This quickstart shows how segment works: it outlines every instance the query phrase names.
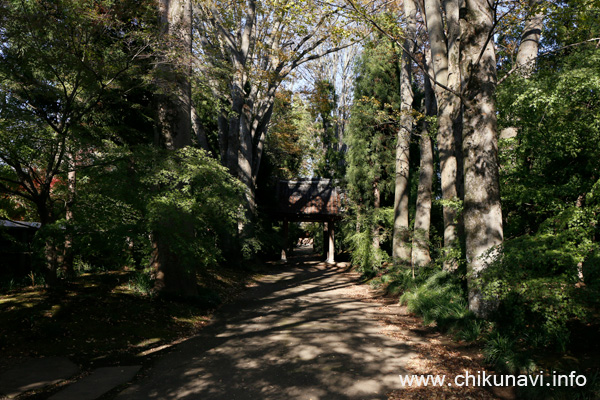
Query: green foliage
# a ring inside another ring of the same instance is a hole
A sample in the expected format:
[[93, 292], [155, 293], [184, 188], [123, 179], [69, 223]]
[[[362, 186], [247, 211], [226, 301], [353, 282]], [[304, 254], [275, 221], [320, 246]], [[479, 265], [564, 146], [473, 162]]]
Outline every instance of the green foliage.
[[[393, 209], [387, 208], [365, 211], [351, 220], [354, 224], [354, 231], [348, 232], [345, 240], [351, 253], [351, 258], [352, 262], [365, 277], [371, 277], [380, 272], [383, 264], [389, 262], [390, 258], [386, 252], [380, 247], [375, 247], [373, 244], [375, 234], [377, 234], [381, 245], [381, 243], [391, 239], [391, 228], [393, 224]], [[376, 231], [374, 227], [378, 227]]]
[[[243, 186], [229, 174], [226, 169], [201, 150], [188, 147], [173, 153], [159, 153], [148, 174], [140, 181], [145, 187], [145, 192], [152, 193], [147, 204], [146, 212], [149, 230], [157, 233], [168, 242], [169, 248], [187, 263], [205, 266], [217, 264], [222, 259], [218, 241], [226, 236], [235, 236], [238, 222], [243, 218], [242, 200]], [[195, 239], [191, 244], [187, 239], [186, 227], [192, 225]]]
[[[85, 170], [85, 175], [81, 176], [76, 209], [75, 246], [83, 261], [98, 267], [113, 269], [126, 265], [147, 266], [151, 250], [149, 236], [151, 232], [162, 236], [185, 265], [200, 267], [214, 266], [223, 260], [223, 242], [237, 235], [237, 222], [243, 218], [242, 211], [243, 187], [225, 169], [203, 151], [189, 147], [175, 152], [162, 151], [149, 147], [142, 147], [133, 152], [117, 148], [105, 154], [104, 165]], [[194, 240], [189, 242], [190, 233]]]
[[427, 278], [423, 283], [412, 290], [404, 293], [400, 298], [401, 304], [406, 304], [409, 310], [423, 317], [425, 324], [435, 324], [440, 328], [444, 330], [458, 326], [466, 320], [473, 318], [469, 310], [461, 284], [455, 276], [445, 271], [437, 271]]
[[323, 228], [321, 223], [315, 222], [307, 223], [305, 228], [309, 235], [313, 240], [313, 248], [315, 252], [321, 252], [323, 249]]
[[145, 295], [149, 295], [153, 293], [154, 283], [151, 274], [147, 271], [138, 271], [129, 279], [128, 283], [128, 287], [130, 291]]
[[546, 348], [552, 346], [564, 352], [569, 340], [569, 322], [574, 318], [583, 319], [586, 315], [586, 305], [578, 299], [576, 286], [577, 274], [575, 267], [565, 271], [567, 264], [560, 264], [560, 257], [554, 258], [553, 254], [560, 256], [560, 250], [569, 251], [561, 247], [554, 236], [548, 236], [546, 241], [542, 238], [521, 237], [505, 243], [499, 261], [488, 269], [483, 277], [484, 292], [486, 296], [498, 302], [499, 306], [492, 318], [497, 324], [495, 329], [513, 339], [519, 338], [520, 348]]
[[[468, 311], [463, 281], [444, 272], [423, 275], [419, 274], [413, 280], [408, 272], [391, 274], [390, 280], [404, 291], [401, 300], [413, 312], [423, 317], [425, 322], [454, 332], [455, 337], [464, 340], [482, 340], [487, 361], [500, 371], [532, 371], [537, 360], [536, 353], [552, 351], [564, 352], [569, 344], [573, 324], [592, 322], [598, 306], [598, 280], [600, 276], [600, 247], [598, 243], [600, 177], [600, 155], [597, 144], [600, 140], [600, 80], [600, 54], [597, 49], [583, 46], [566, 55], [541, 60], [539, 72], [530, 79], [510, 77], [497, 92], [501, 124], [505, 127], [517, 127], [517, 137], [501, 141], [501, 159], [502, 201], [506, 239], [496, 255], [495, 262], [486, 269], [478, 282], [488, 300], [497, 304], [497, 310], [485, 321], [475, 319]], [[433, 250], [435, 264], [440, 263], [444, 255]], [[454, 206], [460, 211], [460, 201], [443, 204]]]
[[[390, 202], [394, 190], [395, 150], [398, 111], [400, 102], [398, 72], [399, 53], [393, 44], [386, 40], [380, 39], [368, 42], [355, 69], [357, 76], [355, 83], [354, 100], [347, 134], [345, 139], [348, 145], [346, 179], [348, 191], [349, 205], [352, 211], [351, 219], [355, 229], [349, 231], [346, 240], [352, 253], [352, 262], [367, 276], [374, 276], [389, 259], [386, 249], [391, 244], [391, 230], [393, 223], [393, 214]], [[380, 245], [374, 245], [375, 235]]]
[[[0, 123], [0, 197], [7, 200], [3, 205], [13, 208], [6, 216], [38, 221], [45, 225], [36, 236], [34, 258], [38, 266], [44, 265], [49, 285], [54, 283], [63, 254], [65, 239], [76, 233], [71, 222], [67, 222], [66, 209], [72, 205], [73, 192], [67, 188], [67, 173], [77, 169], [91, 167], [103, 150], [102, 140], [124, 143], [137, 143], [144, 140], [141, 132], [148, 129], [148, 119], [144, 112], [149, 103], [144, 77], [150, 62], [140, 60], [140, 55], [148, 46], [155, 28], [154, 5], [144, 0], [124, 2], [75, 0], [45, 1], [9, 1], [0, 3]], [[112, 254], [108, 247], [97, 247], [97, 251]]]
[[52, 222], [60, 212], [52, 192], [63, 182], [59, 174], [64, 172], [67, 154], [77, 152], [92, 136], [93, 126], [102, 125], [92, 115], [111, 103], [108, 98], [133, 96], [120, 90], [118, 96], [114, 96], [118, 86], [133, 69], [132, 63], [147, 44], [148, 35], [146, 29], [151, 28], [146, 22], [151, 10], [149, 2], [92, 2], [84, 0], [66, 0], [57, 2], [12, 1], [3, 2], [0, 6], [0, 143], [0, 191], [30, 201], [36, 205], [39, 220]]
[[374, 192], [375, 185], [385, 199], [393, 190], [395, 163], [396, 122], [400, 103], [398, 82], [399, 78], [398, 72], [399, 51], [385, 39], [380, 42], [369, 42], [356, 68], [357, 76], [355, 86], [354, 101], [346, 140], [348, 144], [348, 164], [346, 178], [348, 185], [350, 199], [361, 207], [372, 208], [374, 201]]
[[[388, 293], [401, 294], [399, 298], [400, 303], [406, 305], [409, 311], [414, 313], [423, 318], [425, 324], [434, 326], [438, 329], [452, 333], [456, 339], [471, 342], [480, 340], [488, 344], [490, 349], [497, 353], [505, 353], [505, 345], [507, 338], [501, 337], [497, 345], [493, 342], [494, 334], [499, 335], [492, 330], [496, 323], [475, 318], [473, 313], [468, 310], [464, 281], [460, 275], [444, 271], [439, 267], [422, 267], [413, 271], [407, 268], [390, 267], [383, 275], [371, 281], [371, 285], [377, 287], [384, 285]], [[515, 365], [523, 366], [522, 356]], [[495, 356], [490, 354], [490, 361], [495, 361]], [[512, 351], [517, 351], [511, 347]]]
[[548, 2], [547, 16], [543, 34], [544, 44], [547, 46], [557, 47], [562, 45], [581, 42], [593, 38], [597, 38], [600, 31], [600, 25], [598, 16], [600, 15], [600, 3], [596, 0], [562, 0], [558, 1]]
[[454, 337], [458, 340], [461, 340], [467, 342], [474, 342], [482, 337], [490, 325], [485, 321], [470, 318], [463, 322], [455, 333]]
[[309, 96], [309, 110], [314, 121], [321, 126], [317, 130], [318, 133], [316, 138], [321, 146], [321, 156], [317, 158], [314, 168], [314, 176], [331, 179], [341, 179], [344, 175], [345, 171], [344, 154], [339, 147], [340, 132], [339, 121], [336, 121], [334, 113], [337, 106], [338, 98], [335, 92], [335, 87], [328, 79], [319, 79], [314, 83], [314, 87]]
[[292, 91], [281, 90], [275, 97], [274, 108], [265, 144], [265, 155], [274, 166], [273, 176], [283, 179], [292, 179], [300, 176], [306, 149], [302, 147], [300, 141], [303, 134], [302, 129], [302, 116], [301, 102], [293, 97]]
[[553, 60], [548, 60], [548, 68], [543, 60], [540, 72], [533, 78], [525, 80], [515, 77], [497, 89], [501, 126], [518, 126], [518, 137], [501, 142], [501, 180], [503, 212], [507, 217], [505, 236], [512, 237], [525, 233], [536, 232], [544, 221], [562, 212], [577, 202], [581, 204], [600, 176], [600, 151], [597, 144], [600, 140], [600, 77], [597, 73], [600, 67], [600, 54], [596, 49], [582, 48], [561, 59], [558, 68]]
[[513, 374], [521, 372], [533, 372], [536, 368], [534, 363], [527, 355], [518, 348], [515, 340], [509, 337], [504, 336], [497, 332], [493, 332], [487, 339], [484, 349], [486, 362], [494, 366], [497, 371], [506, 372]]
[[555, 349], [564, 353], [570, 340], [570, 323], [575, 320], [585, 321], [594, 302], [593, 296], [587, 298], [579, 287], [580, 273], [584, 271], [583, 279], [588, 280], [585, 271], [591, 272], [590, 283], [594, 281], [593, 271], [598, 270], [593, 257], [598, 252], [598, 244], [593, 240], [596, 215], [587, 208], [573, 206], [567, 208], [542, 223], [538, 232], [531, 235], [525, 235], [505, 241], [495, 263], [488, 268], [482, 277], [485, 296], [498, 303], [498, 307], [492, 318], [498, 336], [489, 342], [487, 351], [489, 359], [498, 365], [506, 365], [510, 370], [527, 367], [527, 357], [520, 356], [538, 349]]
[[[501, 125], [517, 127], [517, 137], [501, 141], [501, 185], [506, 238], [495, 262], [481, 278], [486, 296], [499, 304], [493, 317], [496, 335], [488, 341], [487, 353], [490, 361], [514, 369], [526, 367], [526, 360], [532, 352], [542, 349], [566, 350], [570, 340], [572, 321], [587, 321], [591, 316], [590, 311], [597, 307], [598, 235], [600, 208], [598, 200], [600, 168], [600, 152], [597, 144], [600, 140], [600, 52], [593, 46], [582, 45], [558, 56], [553, 54], [540, 60], [538, 73], [529, 79], [510, 77], [497, 91]], [[559, 20], [571, 21], [566, 25], [597, 26], [597, 22], [586, 20], [581, 13], [556, 13], [567, 4], [558, 3], [550, 9], [554, 16], [550, 23], [550, 38], [559, 44], [571, 36], [583, 33], [578, 29], [568, 32], [552, 24]]]
[[[587, 285], [592, 288], [593, 291], [598, 292], [600, 287], [600, 249], [596, 249], [590, 253], [585, 261], [582, 266], [582, 271], [586, 284]], [[595, 301], [595, 304], [598, 304], [598, 301]]]

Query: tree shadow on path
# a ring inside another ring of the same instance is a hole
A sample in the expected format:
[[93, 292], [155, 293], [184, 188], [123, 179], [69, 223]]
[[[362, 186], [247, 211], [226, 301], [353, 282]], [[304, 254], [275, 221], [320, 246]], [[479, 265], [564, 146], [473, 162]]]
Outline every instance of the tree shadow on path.
[[378, 304], [361, 301], [355, 294], [356, 278], [343, 273], [343, 269], [302, 257], [295, 260], [291, 265], [279, 267], [262, 278], [256, 287], [249, 289], [239, 301], [220, 310], [215, 322], [195, 337], [179, 345], [171, 352], [160, 359], [134, 384], [122, 392], [117, 398], [122, 399], [375, 399], [385, 399], [390, 391], [401, 387], [398, 375], [407, 373], [402, 367], [414, 353], [410, 347], [383, 335], [375, 317], [381, 311]]

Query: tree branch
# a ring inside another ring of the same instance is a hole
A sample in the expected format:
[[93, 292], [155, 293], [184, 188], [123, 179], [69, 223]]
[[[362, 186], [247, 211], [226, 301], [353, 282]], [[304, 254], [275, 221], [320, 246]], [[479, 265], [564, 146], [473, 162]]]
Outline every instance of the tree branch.
[[[592, 42], [596, 42], [600, 45], [600, 38], [593, 38], [584, 41], [563, 46], [556, 49], [551, 50], [540, 53], [539, 56], [541, 56], [553, 53], [558, 52], [567, 48], [573, 47]], [[498, 82], [500, 84], [505, 81], [508, 77], [520, 69], [525, 67], [529, 65], [529, 63], [524, 63], [522, 64], [517, 64], [512, 67]]]
[[367, 21], [373, 25], [377, 30], [400, 47], [419, 68], [434, 84], [451, 93], [463, 100], [464, 97], [462, 93], [458, 92], [439, 82], [435, 77], [430, 74], [427, 70], [414, 56], [412, 52], [408, 51], [402, 43], [396, 38], [384, 29], [374, 20], [357, 7], [353, 0], [346, 0], [353, 8], [357, 12]]

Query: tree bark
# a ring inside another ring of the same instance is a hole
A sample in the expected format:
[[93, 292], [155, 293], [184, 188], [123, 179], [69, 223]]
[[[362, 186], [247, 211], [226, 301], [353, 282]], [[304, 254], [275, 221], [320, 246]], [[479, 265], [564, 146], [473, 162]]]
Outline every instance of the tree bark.
[[[433, 151], [428, 122], [424, 120], [421, 124], [420, 153], [420, 164], [418, 188], [416, 208], [414, 228], [412, 254], [412, 265], [413, 271], [417, 268], [427, 265], [431, 262], [429, 246], [429, 235], [431, 215], [432, 199], [432, 186], [434, 170], [433, 159]], [[425, 115], [431, 116], [436, 114], [435, 100], [435, 96], [429, 80], [426, 76], [424, 80], [425, 84]]]
[[[225, 164], [233, 176], [239, 176], [239, 159], [241, 127], [243, 116], [242, 110], [244, 105], [243, 90], [243, 86], [244, 84], [241, 70], [235, 73], [236, 77], [232, 83], [231, 96], [232, 100], [231, 105], [231, 114], [226, 135], [227, 139], [227, 146]], [[237, 68], [242, 68], [238, 66]]]
[[50, 288], [56, 287], [58, 283], [57, 271], [59, 266], [59, 257], [57, 245], [57, 239], [53, 233], [47, 231], [47, 226], [55, 222], [56, 220], [52, 212], [52, 207], [49, 203], [49, 192], [43, 191], [39, 196], [34, 199], [40, 220], [40, 227], [36, 235], [43, 234], [42, 238], [44, 247], [44, 277], [46, 286]]
[[196, 138], [199, 146], [207, 152], [211, 152], [211, 150], [205, 130], [201, 123], [200, 119], [194, 107], [191, 107], [191, 118], [193, 131]]
[[464, 205], [464, 219], [466, 238], [467, 277], [469, 289], [469, 309], [482, 318], [488, 315], [494, 305], [490, 302], [484, 300], [477, 279], [493, 257], [494, 248], [502, 243], [503, 239], [502, 217], [500, 201], [498, 156], [497, 151], [497, 121], [494, 94], [496, 83], [496, 58], [493, 42], [493, 13], [487, 0], [466, 0], [464, 10], [461, 10], [461, 69], [463, 81], [464, 104], [463, 121], [464, 185], [465, 190]]
[[406, 38], [401, 63], [401, 109], [400, 126], [397, 136], [395, 170], [394, 226], [393, 231], [393, 260], [396, 265], [402, 264], [406, 265], [410, 264], [411, 254], [409, 232], [409, 217], [408, 213], [409, 195], [409, 180], [410, 142], [414, 119], [412, 115], [413, 92], [412, 87], [411, 58], [408, 52], [413, 52], [415, 47], [416, 33], [416, 3], [412, 0], [405, 0], [403, 4], [407, 24], [406, 31]]
[[65, 211], [66, 228], [67, 230], [65, 237], [62, 261], [62, 268], [66, 276], [70, 277], [74, 276], [73, 261], [74, 263], [73, 242], [73, 237], [71, 232], [73, 219], [73, 210], [76, 194], [76, 190], [77, 174], [75, 169], [76, 165], [75, 159], [75, 155], [72, 151], [67, 154], [67, 163], [68, 167], [67, 178], [67, 198], [65, 204], [66, 213]]
[[537, 9], [542, 0], [529, 0], [529, 13], [526, 19], [523, 33], [521, 39], [519, 48], [516, 59], [516, 64], [520, 75], [526, 78], [530, 77], [534, 71], [537, 59], [541, 34], [543, 26], [543, 13]]
[[191, 144], [192, 123], [191, 118], [191, 85], [190, 81], [191, 67], [191, 0], [159, 0], [159, 14], [163, 40], [174, 48], [177, 55], [173, 58], [163, 57], [159, 64], [157, 84], [162, 92], [157, 96], [158, 104], [158, 127], [160, 144], [169, 151], [183, 148]]
[[[177, 53], [175, 59], [160, 59], [158, 85], [161, 90], [158, 99], [157, 127], [160, 143], [166, 150], [175, 150], [183, 148], [191, 144], [192, 123], [191, 116], [191, 4], [190, 0], [160, 0], [159, 11], [163, 40], [173, 45]], [[173, 252], [169, 243], [173, 230], [166, 216], [158, 222], [159, 230], [152, 233], [152, 254], [151, 265], [155, 279], [155, 291], [164, 294], [191, 297], [197, 296], [196, 275], [193, 267], [182, 263], [177, 254]], [[193, 240], [193, 228], [191, 224], [177, 228], [177, 235], [181, 235]]]
[[[377, 256], [380, 249], [380, 227], [379, 222], [375, 219], [372, 232], [373, 240], [373, 247], [375, 251], [374, 252]], [[378, 182], [373, 183], [373, 192], [374, 200], [373, 211], [376, 217], [381, 206], [381, 195], [380, 190], [378, 186]]]
[[[444, 262], [444, 270], [455, 270], [459, 264], [456, 256], [459, 245], [458, 227], [459, 221], [456, 207], [448, 203], [457, 201], [461, 199], [461, 189], [462, 170], [460, 152], [462, 137], [460, 119], [460, 98], [455, 94], [440, 86], [435, 87], [438, 111], [438, 127], [437, 144], [439, 153], [442, 196], [446, 203], [443, 207], [444, 233], [444, 247], [446, 251], [446, 258]], [[445, 14], [446, 26], [445, 30], [440, 0], [424, 0], [424, 13], [431, 46], [431, 63], [436, 81], [456, 92], [460, 90], [459, 52], [460, 34], [458, 0], [444, 0], [443, 7]]]

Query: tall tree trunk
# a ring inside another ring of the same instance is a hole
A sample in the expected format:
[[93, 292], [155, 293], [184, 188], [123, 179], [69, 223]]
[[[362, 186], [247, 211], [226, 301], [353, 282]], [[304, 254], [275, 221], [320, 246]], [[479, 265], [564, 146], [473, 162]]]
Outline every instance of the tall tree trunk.
[[252, 170], [253, 183], [253, 187], [256, 187], [256, 181], [261, 163], [263, 153], [264, 149], [264, 144], [267, 133], [267, 128], [272, 116], [274, 107], [274, 101], [269, 104], [266, 112], [257, 126], [255, 135], [257, 138], [255, 146], [256, 150], [253, 161]]
[[446, 28], [443, 20], [441, 0], [424, 0], [424, 13], [431, 46], [431, 62], [436, 82], [440, 84], [435, 87], [437, 100], [438, 114], [438, 127], [437, 144], [439, 153], [442, 197], [445, 201], [443, 208], [444, 234], [444, 247], [446, 251], [446, 258], [443, 269], [450, 270], [456, 269], [458, 262], [455, 250], [459, 248], [458, 223], [457, 207], [451, 204], [461, 199], [460, 183], [462, 176], [460, 149], [462, 137], [460, 119], [460, 99], [454, 93], [439, 85], [443, 85], [455, 92], [460, 91], [459, 50], [459, 37], [460, 33], [458, 0], [444, 0], [443, 7], [446, 17]]
[[465, 191], [464, 204], [464, 219], [466, 238], [467, 275], [469, 290], [469, 309], [478, 316], [485, 317], [493, 305], [484, 300], [477, 279], [493, 257], [493, 249], [502, 243], [503, 239], [502, 217], [500, 201], [498, 156], [497, 151], [497, 122], [494, 95], [496, 84], [496, 58], [493, 42], [493, 13], [487, 0], [466, 0], [465, 9], [461, 11], [461, 69], [463, 81], [464, 104], [463, 121], [464, 187]]
[[[177, 50], [176, 59], [161, 59], [158, 84], [162, 92], [158, 95], [158, 130], [160, 143], [168, 150], [175, 150], [183, 148], [191, 144], [191, 85], [190, 81], [191, 67], [191, 0], [159, 0], [159, 13], [163, 39]], [[174, 234], [193, 240], [193, 228], [192, 224], [180, 227], [174, 232], [169, 220], [166, 215], [158, 222], [159, 230], [152, 233], [153, 250], [151, 264], [155, 278], [155, 290], [165, 294], [192, 297], [197, 295], [196, 276], [192, 266], [184, 265], [171, 248], [170, 243]]]
[[44, 270], [43, 274], [45, 280], [46, 286], [51, 288], [56, 286], [58, 282], [57, 271], [59, 265], [59, 261], [57, 245], [57, 239], [53, 233], [48, 231], [48, 225], [54, 223], [55, 219], [49, 206], [49, 192], [44, 192], [39, 194], [34, 200], [40, 220], [40, 227], [36, 235], [40, 235], [44, 246], [44, 261], [43, 259]]
[[538, 10], [541, 0], [529, 0], [529, 13], [526, 19], [523, 33], [521, 39], [519, 48], [516, 59], [516, 64], [520, 75], [527, 78], [531, 76], [534, 70], [537, 59], [541, 34], [543, 27], [543, 13]]
[[[524, 78], [530, 78], [535, 68], [538, 55], [540, 39], [543, 26], [543, 13], [538, 10], [541, 0], [529, 0], [529, 9], [519, 47], [514, 68], [517, 74]], [[517, 136], [518, 130], [514, 125], [503, 129], [500, 134], [500, 139], [509, 139]]]
[[[432, 185], [434, 172], [432, 143], [429, 131], [429, 124], [425, 119], [421, 124], [420, 153], [420, 164], [418, 188], [414, 228], [412, 254], [412, 263], [413, 273], [416, 268], [429, 264], [431, 260], [429, 246], [429, 235], [431, 215], [432, 199]], [[431, 116], [436, 114], [435, 97], [429, 78], [425, 77], [425, 99], [424, 109], [426, 116]]]
[[[241, 125], [243, 118], [243, 109], [244, 103], [243, 84], [244, 86], [242, 71], [236, 71], [231, 90], [232, 107], [229, 119], [227, 134], [227, 147], [225, 165], [233, 176], [239, 176], [239, 156], [241, 141]], [[244, 68], [241, 66], [237, 66], [237, 68]]]
[[402, 264], [409, 265], [411, 256], [411, 252], [409, 240], [409, 217], [408, 213], [409, 193], [409, 180], [410, 142], [413, 125], [412, 106], [413, 100], [411, 64], [410, 52], [414, 52], [416, 33], [416, 3], [412, 0], [405, 0], [403, 4], [404, 14], [407, 21], [406, 38], [401, 63], [401, 111], [400, 126], [397, 136], [395, 170], [394, 226], [393, 231], [393, 260], [396, 265]]
[[[373, 240], [373, 247], [377, 256], [380, 249], [380, 227], [379, 222], [375, 219], [372, 232]], [[373, 183], [374, 206], [373, 204], [374, 211], [374, 215], [377, 216], [381, 206], [381, 195], [380, 190], [378, 186], [378, 182]]]
[[45, 264], [46, 268], [44, 276], [46, 285], [49, 287], [56, 287], [58, 282], [57, 271], [59, 263], [58, 250], [53, 238], [48, 238], [45, 243], [44, 248], [44, 252]]
[[206, 132], [194, 107], [192, 105], [191, 110], [191, 118], [193, 130], [195, 136], [200, 147], [201, 148], [210, 153], [211, 149], [206, 134]]
[[252, 121], [249, 109], [244, 111], [240, 118], [240, 130], [238, 160], [238, 173], [240, 179], [248, 189], [246, 193], [247, 204], [249, 216], [254, 214], [256, 210], [254, 177], [252, 168], [254, 156], [253, 137], [257, 132], [251, 126]]
[[159, 13], [161, 32], [164, 43], [170, 46], [169, 50], [174, 50], [176, 55], [171, 58], [165, 57], [159, 64], [157, 84], [160, 89], [160, 93], [157, 97], [158, 101], [158, 127], [160, 144], [168, 150], [176, 150], [191, 145], [192, 124], [191, 115], [192, 111], [191, 104], [191, 84], [190, 80], [191, 70], [191, 0], [159, 0]]
[[73, 210], [76, 194], [76, 182], [77, 174], [75, 168], [76, 166], [75, 155], [71, 150], [67, 156], [68, 173], [67, 174], [67, 197], [65, 205], [66, 212], [65, 213], [66, 227], [67, 231], [65, 237], [62, 261], [62, 268], [68, 278], [74, 276], [73, 262], [74, 261], [72, 228], [73, 216]]
[[413, 237], [412, 258], [412, 265], [413, 269], [429, 264], [431, 260], [429, 248], [429, 236], [431, 212], [431, 192], [433, 173], [433, 155], [431, 138], [430, 138], [427, 124], [423, 123], [420, 142], [420, 156], [421, 154], [417, 202]]
[[226, 110], [220, 109], [217, 121], [218, 123], [218, 137], [219, 153], [220, 161], [223, 166], [227, 166], [228, 137], [227, 121], [226, 114]]

